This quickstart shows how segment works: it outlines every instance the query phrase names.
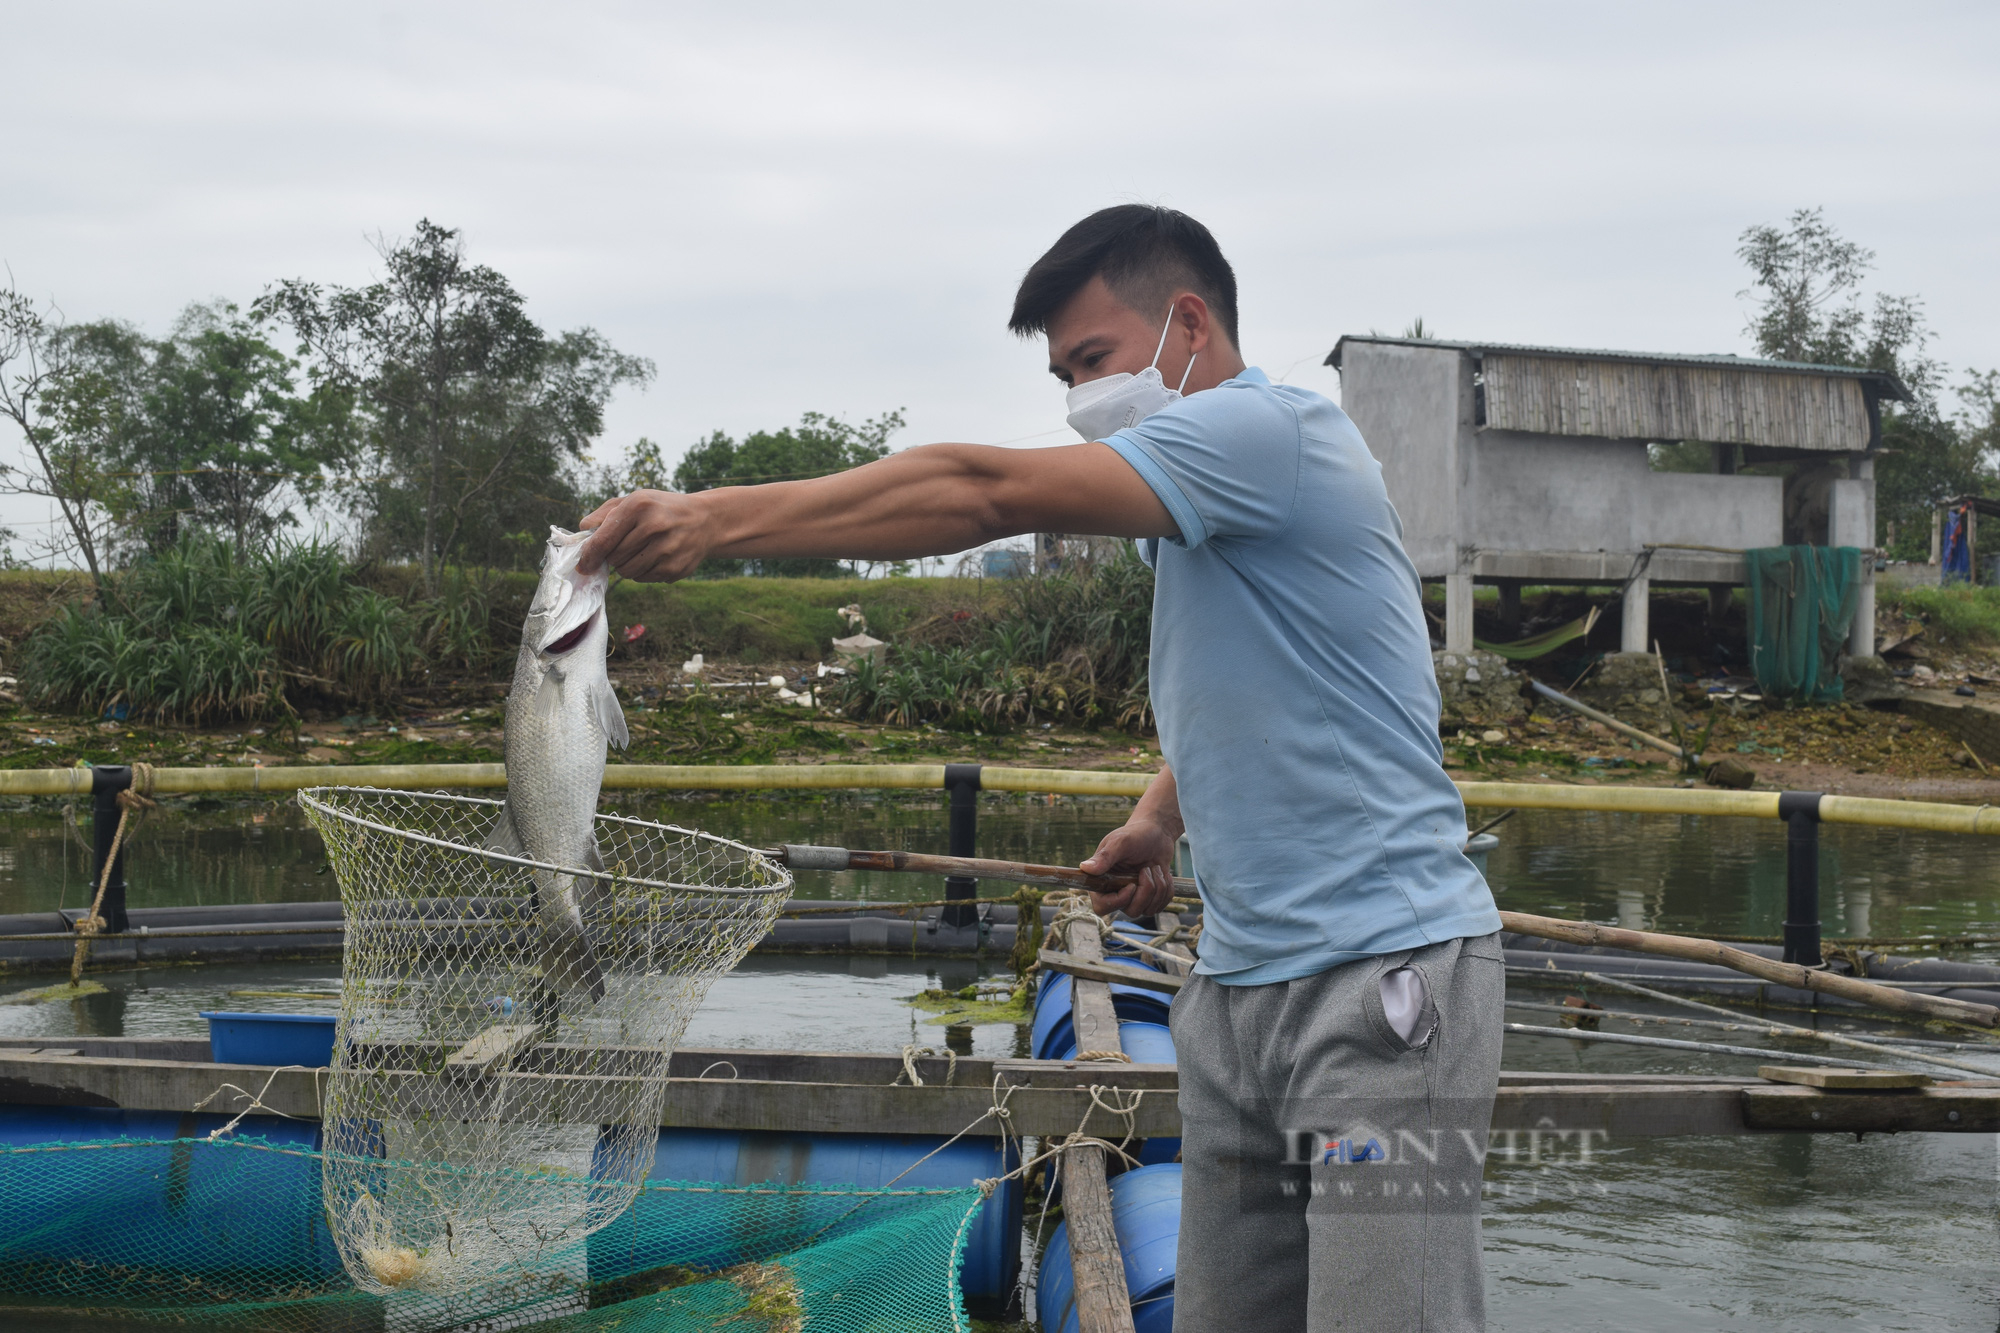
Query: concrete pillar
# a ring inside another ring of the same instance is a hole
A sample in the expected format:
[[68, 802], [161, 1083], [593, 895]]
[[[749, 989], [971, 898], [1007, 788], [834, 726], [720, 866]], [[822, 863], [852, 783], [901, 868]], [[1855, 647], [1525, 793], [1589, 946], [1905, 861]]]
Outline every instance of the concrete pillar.
[[1710, 626], [1719, 626], [1724, 623], [1731, 608], [1735, 589], [1733, 585], [1720, 584], [1709, 586], [1707, 616]]
[[1510, 580], [1501, 583], [1498, 588], [1499, 598], [1498, 607], [1499, 619], [1510, 640], [1518, 636], [1522, 619], [1521, 585], [1515, 581]]
[[1473, 580], [1470, 573], [1458, 573], [1445, 576], [1446, 612], [1445, 651], [1460, 654], [1470, 654], [1473, 650]]
[[[1829, 545], [1858, 547], [1862, 550], [1860, 582], [1856, 590], [1856, 608], [1851, 627], [1848, 653], [1860, 657], [1874, 656], [1875, 650], [1874, 623], [1875, 590], [1874, 586], [1875, 538], [1872, 509], [1872, 475], [1834, 481], [1831, 490], [1829, 513]], [[1872, 473], [1872, 460], [1857, 460], [1855, 471]]]
[[1649, 637], [1649, 604], [1650, 578], [1642, 573], [1627, 585], [1624, 595], [1621, 631], [1621, 652], [1634, 653], [1648, 653], [1652, 652]]
[[1872, 890], [1867, 886], [1844, 888], [1843, 893], [1845, 934], [1851, 937], [1866, 938], [1871, 932]]
[[1849, 655], [1857, 657], [1873, 657], [1876, 652], [1875, 629], [1875, 608], [1876, 598], [1874, 560], [1873, 555], [1864, 555], [1860, 582], [1856, 591], [1856, 604], [1848, 648]]

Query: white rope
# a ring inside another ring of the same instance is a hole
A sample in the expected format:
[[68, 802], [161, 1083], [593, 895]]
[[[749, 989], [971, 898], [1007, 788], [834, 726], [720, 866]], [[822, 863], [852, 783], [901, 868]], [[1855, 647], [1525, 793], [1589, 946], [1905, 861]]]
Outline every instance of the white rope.
[[1189, 958], [1150, 945], [1114, 930], [1107, 932], [1107, 936], [1140, 952], [1171, 963], [1182, 964], [1190, 962]]
[[901, 1054], [903, 1069], [892, 1081], [891, 1086], [900, 1086], [906, 1076], [909, 1080], [909, 1086], [916, 1087], [926, 1086], [915, 1066], [916, 1059], [920, 1057], [937, 1058], [941, 1055], [948, 1060], [947, 1073], [942, 1087], [952, 1087], [955, 1079], [957, 1053], [948, 1048], [941, 1053], [933, 1048], [925, 1047], [920, 1048], [912, 1044], [902, 1046]]
[[259, 1110], [288, 1119], [305, 1119], [268, 1105], [262, 1099], [280, 1074], [292, 1070], [310, 1070], [314, 1078], [316, 1105], [324, 1100], [319, 1084], [323, 1068], [289, 1065], [273, 1069], [260, 1090], [255, 1095], [232, 1083], [224, 1083], [205, 1097], [192, 1108], [193, 1113], [201, 1111], [226, 1091], [249, 1098], [249, 1104], [226, 1124], [206, 1136], [208, 1142], [216, 1142], [234, 1130], [244, 1118]]

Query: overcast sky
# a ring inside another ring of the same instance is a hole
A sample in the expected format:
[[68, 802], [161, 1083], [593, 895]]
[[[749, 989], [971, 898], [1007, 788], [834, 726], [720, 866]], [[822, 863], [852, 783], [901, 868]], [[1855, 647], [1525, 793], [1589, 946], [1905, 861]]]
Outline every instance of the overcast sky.
[[2000, 366], [2000, 80], [1993, 72], [2000, 8], [1990, 4], [1177, 4], [1173, 3], [837, 4], [35, 4], [3, 0], [7, 43], [0, 255], [22, 290], [55, 300], [70, 319], [121, 317], [159, 333], [191, 299], [249, 300], [281, 276], [354, 284], [371, 276], [370, 236], [406, 234], [420, 216], [463, 230], [471, 256], [511, 277], [547, 329], [590, 325], [659, 365], [658, 383], [615, 402], [603, 457], [649, 435], [673, 456], [707, 431], [777, 427], [812, 409], [857, 418], [907, 407], [910, 427], [894, 441], [1064, 442], [1063, 401], [1042, 349], [1005, 332], [1013, 284], [1065, 225], [1109, 202], [1159, 201], [1211, 226], [1239, 273], [1245, 356], [1276, 377], [1337, 395], [1337, 375], [1318, 364], [1342, 332], [1399, 331], [1416, 315], [1445, 337], [1682, 352], [1748, 351], [1737, 234], [1808, 205], [1878, 254], [1877, 284], [1926, 298], [1938, 355], [1954, 368]]

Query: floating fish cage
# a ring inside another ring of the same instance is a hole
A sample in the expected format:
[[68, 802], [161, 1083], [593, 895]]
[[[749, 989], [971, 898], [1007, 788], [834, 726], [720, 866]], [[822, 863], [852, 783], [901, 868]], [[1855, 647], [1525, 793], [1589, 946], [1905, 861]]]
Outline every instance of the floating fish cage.
[[[951, 1061], [915, 1056], [672, 1050], [706, 983], [753, 947], [913, 955], [1009, 951], [1020, 923], [1012, 902], [946, 908], [792, 902], [786, 869], [755, 848], [668, 825], [600, 815], [601, 866], [556, 866], [493, 850], [489, 830], [501, 803], [481, 797], [353, 789], [306, 795], [341, 879], [346, 903], [134, 910], [91, 948], [100, 963], [344, 948], [348, 965], [340, 1018], [207, 1010], [208, 1041], [0, 1042], [0, 1198], [0, 1307], [199, 1327], [417, 1330], [469, 1324], [585, 1328], [615, 1316], [633, 1327], [856, 1326], [890, 1317], [913, 1326], [964, 1328], [964, 1306], [997, 1314], [1021, 1293], [1022, 1133], [1047, 1141], [1085, 1126], [1139, 1161], [1107, 1186], [1136, 1329], [1170, 1328], [1180, 1192], [1169, 999], [1154, 985], [1091, 981], [1115, 1015], [1119, 1064], [1078, 1045], [1078, 980], [1046, 968], [1036, 983], [1028, 1059]], [[1640, 1133], [2000, 1129], [2000, 1109], [1977, 1088], [1902, 1102], [1725, 1079], [1606, 1077], [1580, 1088], [1503, 1073], [1495, 1125], [1577, 1124]], [[1571, 987], [1586, 972], [1791, 1003], [1837, 1003], [1715, 967], [1510, 935], [1503, 941], [1512, 974]], [[1869, 972], [1939, 993], [2000, 1004], [2000, 967], [1871, 957]], [[68, 963], [75, 937], [67, 916], [0, 917], [0, 965]], [[1046, 1330], [1078, 1327], [1067, 1226], [1046, 1237], [1032, 1299]], [[977, 769], [948, 777], [954, 854], [970, 854]], [[1088, 1083], [1144, 1096], [1129, 1121], [1097, 1120]], [[1141, 979], [1164, 972], [1112, 939], [1106, 964]], [[1465, 849], [1482, 872], [1498, 838], [1479, 835]], [[999, 1124], [1003, 1086], [1033, 1091]], [[576, 931], [552, 920], [550, 902], [574, 900]]]

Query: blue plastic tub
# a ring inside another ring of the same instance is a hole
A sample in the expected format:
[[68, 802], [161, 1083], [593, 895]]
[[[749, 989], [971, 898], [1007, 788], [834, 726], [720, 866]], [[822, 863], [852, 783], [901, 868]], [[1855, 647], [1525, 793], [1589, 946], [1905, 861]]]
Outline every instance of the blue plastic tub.
[[337, 1020], [334, 1016], [203, 1011], [198, 1015], [209, 1022], [212, 1060], [219, 1063], [282, 1066], [330, 1066]]
[[[1113, 1223], [1124, 1263], [1135, 1333], [1172, 1333], [1173, 1297], [1181, 1206], [1182, 1166], [1170, 1163], [1140, 1167], [1110, 1180]], [[1078, 1317], [1074, 1304], [1074, 1284], [1066, 1222], [1057, 1226], [1044, 1253], [1038, 1276], [1037, 1309], [1044, 1333], [1077, 1333]]]

